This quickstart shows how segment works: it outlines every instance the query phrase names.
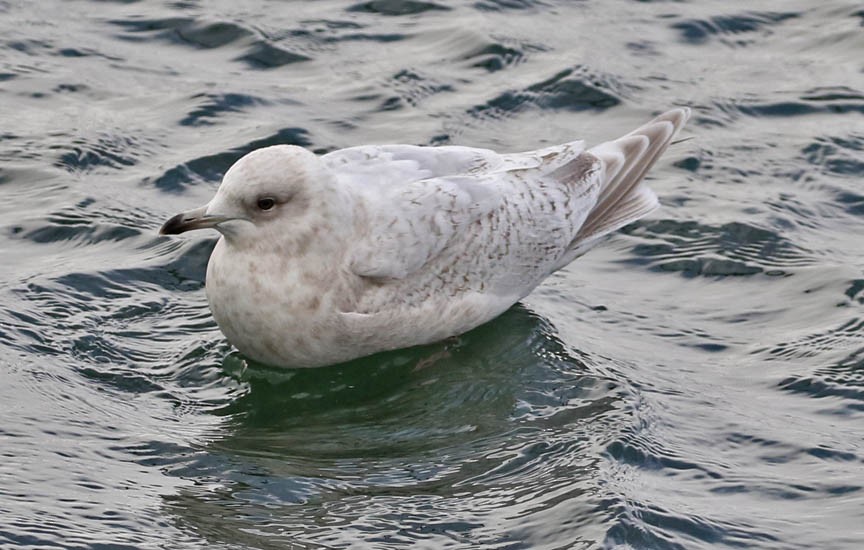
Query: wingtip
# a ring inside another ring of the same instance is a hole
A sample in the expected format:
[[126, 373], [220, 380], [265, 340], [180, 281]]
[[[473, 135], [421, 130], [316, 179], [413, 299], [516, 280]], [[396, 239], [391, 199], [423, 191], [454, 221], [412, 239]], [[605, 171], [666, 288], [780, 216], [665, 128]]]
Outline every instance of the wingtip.
[[680, 107], [676, 109], [673, 109], [673, 111], [677, 111], [680, 115], [680, 127], [690, 120], [692, 112], [689, 107], [683, 106], [685, 107]]
[[677, 132], [691, 117], [691, 109], [688, 107], [679, 107], [667, 111], [659, 115], [646, 125], [646, 126], [660, 122], [671, 122]]
[[[654, 210], [658, 205], [656, 197], [648, 188], [640, 183], [645, 174], [665, 150], [690, 117], [691, 111], [686, 107], [679, 107], [665, 112], [625, 136], [593, 147], [588, 151], [600, 159], [607, 166], [606, 183], [601, 189], [596, 206], [590, 213], [576, 239], [590, 239], [618, 228]], [[648, 143], [647, 147], [641, 146], [644, 141]]]

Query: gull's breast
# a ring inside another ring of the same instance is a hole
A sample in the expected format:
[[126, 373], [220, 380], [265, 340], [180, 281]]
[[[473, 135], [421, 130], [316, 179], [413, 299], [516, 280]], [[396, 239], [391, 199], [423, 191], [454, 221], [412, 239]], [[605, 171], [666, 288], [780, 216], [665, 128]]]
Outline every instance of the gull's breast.
[[335, 346], [344, 330], [336, 307], [338, 286], [333, 284], [333, 278], [311, 267], [303, 268], [303, 261], [289, 261], [274, 254], [257, 254], [233, 248], [222, 237], [212, 253], [207, 270], [206, 291], [213, 317], [230, 343], [250, 358], [269, 364], [297, 366], [315, 366], [330, 361]]

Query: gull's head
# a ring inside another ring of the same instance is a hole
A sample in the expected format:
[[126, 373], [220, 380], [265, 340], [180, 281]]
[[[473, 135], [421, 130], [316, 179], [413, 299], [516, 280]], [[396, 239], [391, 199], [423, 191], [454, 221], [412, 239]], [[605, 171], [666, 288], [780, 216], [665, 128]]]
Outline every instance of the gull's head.
[[214, 198], [205, 206], [175, 215], [160, 228], [160, 234], [177, 234], [196, 229], [213, 228], [223, 234], [228, 242], [260, 245], [297, 237], [311, 227], [321, 223], [321, 218], [328, 212], [328, 203], [339, 202], [327, 191], [335, 188], [334, 183], [318, 157], [307, 150], [297, 146], [277, 145], [253, 151], [236, 162], [227, 172]]

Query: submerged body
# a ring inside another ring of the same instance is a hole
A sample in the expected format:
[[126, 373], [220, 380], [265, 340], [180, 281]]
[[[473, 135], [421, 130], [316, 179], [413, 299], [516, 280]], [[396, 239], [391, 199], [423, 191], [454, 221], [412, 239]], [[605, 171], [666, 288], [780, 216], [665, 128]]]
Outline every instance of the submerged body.
[[505, 155], [468, 147], [363, 146], [318, 156], [294, 145], [269, 147], [247, 154], [228, 171], [214, 199], [204, 207], [174, 217], [162, 227], [162, 233], [178, 233], [195, 228], [214, 227], [223, 233], [208, 263], [206, 289], [213, 316], [230, 342], [250, 358], [273, 365], [292, 367], [323, 366], [382, 351], [434, 342], [466, 331], [496, 317], [533, 290], [541, 281], [589, 249], [600, 237], [646, 214], [658, 206], [655, 195], [639, 182], [686, 121], [690, 111], [677, 108], [623, 137], [587, 150], [580, 141], [526, 153]]

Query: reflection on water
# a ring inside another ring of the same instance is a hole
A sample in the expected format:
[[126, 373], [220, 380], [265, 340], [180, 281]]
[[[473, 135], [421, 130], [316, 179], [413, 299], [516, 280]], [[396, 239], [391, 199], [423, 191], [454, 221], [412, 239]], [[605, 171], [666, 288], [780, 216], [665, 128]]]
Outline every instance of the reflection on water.
[[[500, 545], [513, 537], [501, 531], [519, 530], [525, 540], [554, 536], [561, 540], [578, 540], [603, 512], [602, 502], [591, 494], [598, 492], [596, 450], [614, 435], [621, 396], [616, 382], [593, 373], [588, 359], [574, 357], [558, 339], [547, 321], [518, 305], [498, 319], [463, 336], [441, 344], [388, 353], [328, 368], [288, 370], [249, 365], [237, 354], [225, 359], [225, 371], [247, 384], [246, 394], [213, 413], [230, 418], [220, 435], [171, 473], [199, 482], [166, 499], [166, 506], [180, 523], [205, 536], [212, 543], [261, 545], [304, 542], [324, 544], [424, 542], [428, 544], [474, 541]], [[256, 535], [243, 530], [248, 518], [261, 518]], [[554, 533], [533, 526], [555, 519]], [[233, 520], [216, 511], [231, 508]]]

